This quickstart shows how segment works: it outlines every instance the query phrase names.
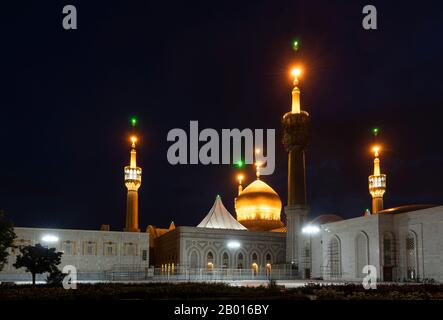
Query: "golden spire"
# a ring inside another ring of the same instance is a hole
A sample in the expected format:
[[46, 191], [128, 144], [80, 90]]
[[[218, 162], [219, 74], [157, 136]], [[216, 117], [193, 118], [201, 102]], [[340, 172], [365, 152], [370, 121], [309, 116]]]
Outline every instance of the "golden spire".
[[262, 164], [260, 163], [262, 162], [257, 162], [255, 163], [256, 169], [256, 175], [258, 181], [260, 178], [260, 168]]
[[294, 87], [292, 91], [292, 104], [291, 113], [301, 113], [300, 98], [300, 91], [298, 85], [299, 85], [299, 81], [298, 77], [300, 76], [301, 72], [302, 71], [298, 68], [294, 68], [291, 73], [294, 77], [294, 79], [293, 83]]
[[132, 145], [131, 143], [131, 149], [130, 164], [130, 168], [136, 168], [136, 151], [135, 147], [136, 147], [135, 143], [137, 142], [137, 137], [133, 136], [131, 138]]
[[238, 195], [240, 195], [243, 189], [242, 184], [242, 180], [243, 182], [244, 176], [241, 174], [240, 173], [237, 177], [238, 183], [239, 184], [238, 187]]
[[378, 158], [379, 156], [380, 147], [378, 146], [374, 146], [372, 150], [373, 150], [374, 154], [374, 171], [373, 175], [375, 176], [379, 176], [380, 174], [380, 159]]

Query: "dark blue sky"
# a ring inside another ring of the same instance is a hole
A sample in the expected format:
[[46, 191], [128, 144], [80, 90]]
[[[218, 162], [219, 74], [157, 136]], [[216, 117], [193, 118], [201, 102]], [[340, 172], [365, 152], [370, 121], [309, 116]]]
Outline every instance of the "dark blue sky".
[[[277, 128], [276, 174], [263, 179], [277, 190], [286, 204], [286, 155], [280, 143], [281, 135], [280, 118], [290, 107], [291, 82], [287, 72], [294, 63], [301, 63], [306, 71], [301, 82], [303, 107], [312, 116], [312, 142], [307, 154], [308, 197], [313, 216], [333, 212], [349, 217], [359, 216], [371, 204], [366, 181], [372, 165], [370, 129], [376, 125], [382, 128], [382, 169], [388, 176], [388, 189], [385, 196], [386, 207], [417, 203], [441, 203], [443, 196], [442, 107], [443, 75], [443, 9], [441, 3], [422, 1], [409, 6], [403, 2], [370, 1], [378, 10], [378, 31], [366, 31], [361, 28], [363, 1], [182, 1], [178, 2], [116, 1], [16, 1], [12, 4], [2, 4], [2, 54], [4, 83], [1, 98], [0, 139], [0, 207], [19, 226], [97, 229], [103, 222], [118, 230], [124, 226], [126, 192], [123, 182], [123, 166], [129, 162], [129, 117], [135, 113], [139, 119], [139, 162], [144, 171], [140, 197], [140, 223], [143, 230], [147, 224], [166, 226], [173, 218], [177, 225], [196, 225], [210, 208], [217, 193], [232, 213], [236, 187], [234, 166], [170, 166], [166, 159], [168, 131], [173, 128], [188, 128], [190, 120], [198, 120], [201, 128]], [[65, 31], [62, 27], [62, 7], [73, 3], [78, 9], [78, 31]], [[291, 49], [291, 39], [300, 37], [301, 47], [297, 53]], [[250, 183], [255, 173], [251, 166], [245, 170]]]

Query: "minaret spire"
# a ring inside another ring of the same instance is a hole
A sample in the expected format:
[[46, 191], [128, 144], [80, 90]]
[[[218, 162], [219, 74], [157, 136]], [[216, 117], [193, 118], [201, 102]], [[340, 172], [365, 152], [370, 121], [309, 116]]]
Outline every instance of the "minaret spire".
[[386, 175], [380, 173], [380, 161], [379, 157], [380, 151], [380, 146], [374, 146], [372, 150], [374, 153], [374, 162], [373, 175], [369, 176], [368, 180], [369, 182], [369, 191], [372, 197], [372, 214], [375, 214], [382, 210], [383, 210], [383, 196], [386, 190]]
[[299, 81], [298, 77], [299, 77], [301, 73], [300, 69], [297, 68], [292, 70], [292, 75], [294, 76], [294, 80], [293, 83], [294, 87], [292, 91], [292, 105], [291, 112], [294, 113], [300, 113], [301, 111], [300, 98], [300, 90], [298, 86], [299, 85]]
[[126, 221], [124, 230], [130, 232], [140, 232], [139, 226], [138, 203], [138, 190], [141, 184], [141, 177], [142, 169], [139, 167], [137, 167], [136, 158], [136, 145], [137, 139], [134, 135], [131, 138], [130, 165], [124, 168], [125, 178], [125, 185], [128, 191], [127, 196]]
[[137, 142], [137, 138], [134, 136], [132, 136], [131, 139], [132, 144], [131, 145], [131, 150], [130, 163], [130, 167], [132, 168], [136, 168], [136, 147], [135, 143]]

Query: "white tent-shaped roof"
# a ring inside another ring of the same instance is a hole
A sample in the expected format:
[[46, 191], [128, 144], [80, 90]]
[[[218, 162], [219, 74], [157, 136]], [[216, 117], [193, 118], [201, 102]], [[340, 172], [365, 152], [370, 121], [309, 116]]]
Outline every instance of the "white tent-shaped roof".
[[248, 229], [238, 222], [229, 212], [224, 206], [221, 200], [220, 196], [217, 196], [213, 206], [209, 212], [206, 216], [200, 223], [197, 227], [200, 228], [206, 228], [225, 229], [242, 230], [246, 230]]

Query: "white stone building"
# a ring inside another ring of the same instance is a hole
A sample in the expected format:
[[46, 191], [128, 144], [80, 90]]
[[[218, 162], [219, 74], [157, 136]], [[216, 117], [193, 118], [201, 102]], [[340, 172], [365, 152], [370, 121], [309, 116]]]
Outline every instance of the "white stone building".
[[[286, 236], [284, 232], [254, 231], [249, 231], [233, 217], [222, 204], [221, 198], [217, 196], [214, 205], [206, 216], [197, 227], [178, 227], [161, 234], [155, 241], [155, 265], [164, 272], [173, 274], [196, 273], [206, 274], [215, 270], [229, 270], [245, 276], [270, 276], [273, 269], [285, 264]], [[155, 231], [153, 227], [151, 232]]]
[[339, 221], [331, 222], [331, 217], [319, 218], [312, 221], [303, 236], [304, 252], [301, 259], [305, 275], [310, 272], [313, 278], [318, 278], [345, 281], [361, 281], [365, 274], [361, 272], [365, 265], [372, 265], [376, 267], [378, 279], [382, 281], [414, 281], [428, 279], [432, 279], [439, 282], [443, 281], [443, 206], [423, 206], [416, 205], [383, 210], [377, 214]]
[[[77, 271], [79, 280], [106, 280], [106, 272], [111, 271], [123, 270], [142, 271], [149, 267], [149, 237], [148, 233], [132, 232], [100, 231], [86, 230], [53, 229], [33, 228], [14, 228], [17, 237], [15, 240], [15, 248], [10, 248], [10, 255], [8, 258], [8, 262], [0, 273], [0, 281], [15, 280], [31, 280], [31, 275], [22, 268], [17, 270], [13, 265], [20, 248], [24, 246], [40, 244], [47, 247], [54, 248], [63, 253], [61, 263], [59, 267], [61, 269], [66, 265], [74, 265]], [[44, 279], [46, 275], [40, 275], [38, 279]]]

